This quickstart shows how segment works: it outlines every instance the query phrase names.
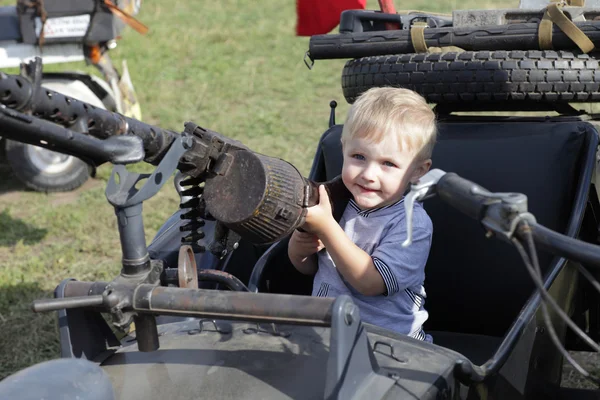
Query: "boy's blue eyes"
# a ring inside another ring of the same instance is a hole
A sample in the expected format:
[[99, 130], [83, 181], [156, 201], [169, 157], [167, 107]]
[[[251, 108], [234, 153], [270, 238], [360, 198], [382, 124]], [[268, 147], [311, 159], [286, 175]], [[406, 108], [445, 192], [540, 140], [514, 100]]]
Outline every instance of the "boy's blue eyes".
[[[363, 161], [367, 159], [362, 155], [360, 154], [352, 154], [351, 157], [357, 160]], [[389, 161], [384, 161], [383, 164], [384, 166], [391, 167], [395, 167], [397, 166], [393, 163]]]

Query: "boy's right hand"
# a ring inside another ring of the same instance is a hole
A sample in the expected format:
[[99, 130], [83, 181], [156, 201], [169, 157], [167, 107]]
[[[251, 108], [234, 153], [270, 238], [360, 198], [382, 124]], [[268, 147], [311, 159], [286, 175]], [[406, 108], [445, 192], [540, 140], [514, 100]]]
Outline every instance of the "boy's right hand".
[[316, 235], [306, 232], [302, 232], [295, 230], [291, 236], [288, 246], [288, 255], [290, 260], [296, 269], [303, 274], [308, 275], [313, 275], [317, 272], [318, 265], [315, 257], [310, 257], [325, 247]]
[[304, 258], [316, 253], [325, 247], [316, 235], [307, 232], [303, 232], [295, 230], [292, 235], [288, 246], [291, 252], [293, 252], [296, 257], [300, 258]]

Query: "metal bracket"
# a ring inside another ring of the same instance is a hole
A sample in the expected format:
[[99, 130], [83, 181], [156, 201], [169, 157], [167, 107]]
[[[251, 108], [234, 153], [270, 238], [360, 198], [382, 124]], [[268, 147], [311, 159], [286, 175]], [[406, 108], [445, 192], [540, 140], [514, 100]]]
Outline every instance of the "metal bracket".
[[261, 328], [260, 324], [258, 323], [257, 323], [255, 328], [253, 327], [246, 328], [242, 331], [246, 334], [253, 334], [266, 333], [275, 336], [286, 338], [292, 335], [289, 331], [282, 331], [278, 330], [277, 325], [274, 323], [270, 324], [272, 330], [271, 331]]
[[[102, 354], [106, 357], [114, 352], [111, 348], [115, 349], [120, 346], [120, 342], [114, 334], [105, 320], [99, 313], [85, 309], [75, 308], [73, 309], [61, 309], [57, 311], [58, 315], [59, 334], [60, 342], [60, 350], [62, 358], [82, 358], [101, 362]], [[59, 284], [54, 293], [54, 297], [58, 299], [65, 299], [65, 288], [68, 283], [75, 279], [65, 279]]]
[[341, 294], [335, 301], [332, 307], [332, 320], [330, 340], [330, 352], [327, 367], [324, 399], [362, 399], [367, 397], [372, 398], [384, 398], [389, 389], [395, 384], [395, 380], [377, 373], [379, 367], [369, 344], [365, 327], [362, 325], [358, 308], [349, 296]]
[[314, 59], [312, 59], [312, 58], [309, 51], [308, 50], [305, 54], [304, 58], [304, 62], [308, 69], [311, 71], [314, 65]]
[[[226, 334], [231, 334], [233, 330], [233, 327], [230, 322], [212, 319], [200, 319], [199, 324], [199, 328], [196, 333], [201, 333], [205, 331], [210, 332], [212, 331], [204, 328], [204, 324], [205, 322], [213, 325], [215, 332], [225, 335]], [[189, 331], [192, 332], [194, 331]]]

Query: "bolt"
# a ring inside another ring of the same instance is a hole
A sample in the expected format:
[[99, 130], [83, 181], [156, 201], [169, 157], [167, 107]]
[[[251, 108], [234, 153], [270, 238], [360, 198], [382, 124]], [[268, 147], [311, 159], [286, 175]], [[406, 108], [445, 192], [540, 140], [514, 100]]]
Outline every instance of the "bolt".
[[544, 334], [545, 332], [545, 327], [543, 326], [541, 326], [537, 328], [537, 330], [540, 334]]
[[237, 242], [233, 244], [233, 248], [234, 250], [238, 248], [239, 246], [239, 242], [238, 244]]
[[352, 304], [347, 304], [345, 307], [345, 321], [348, 326], [352, 325], [356, 318], [355, 317], [356, 306]]
[[395, 380], [399, 379], [399, 374], [393, 372], [389, 372], [391, 373], [388, 373], [388, 377]]
[[193, 139], [190, 137], [183, 137], [182, 141], [182, 145], [185, 150], [186, 148], [186, 150], [191, 148], [193, 144]]

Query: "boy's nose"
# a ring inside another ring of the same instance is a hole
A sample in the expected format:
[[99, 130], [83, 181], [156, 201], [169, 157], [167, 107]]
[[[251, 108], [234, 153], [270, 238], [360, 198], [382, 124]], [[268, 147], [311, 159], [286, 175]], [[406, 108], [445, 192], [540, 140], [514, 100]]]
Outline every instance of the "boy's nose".
[[374, 181], [376, 177], [376, 173], [375, 169], [371, 166], [368, 166], [364, 169], [363, 170], [361, 175], [362, 179], [363, 179], [367, 181], [372, 182]]

